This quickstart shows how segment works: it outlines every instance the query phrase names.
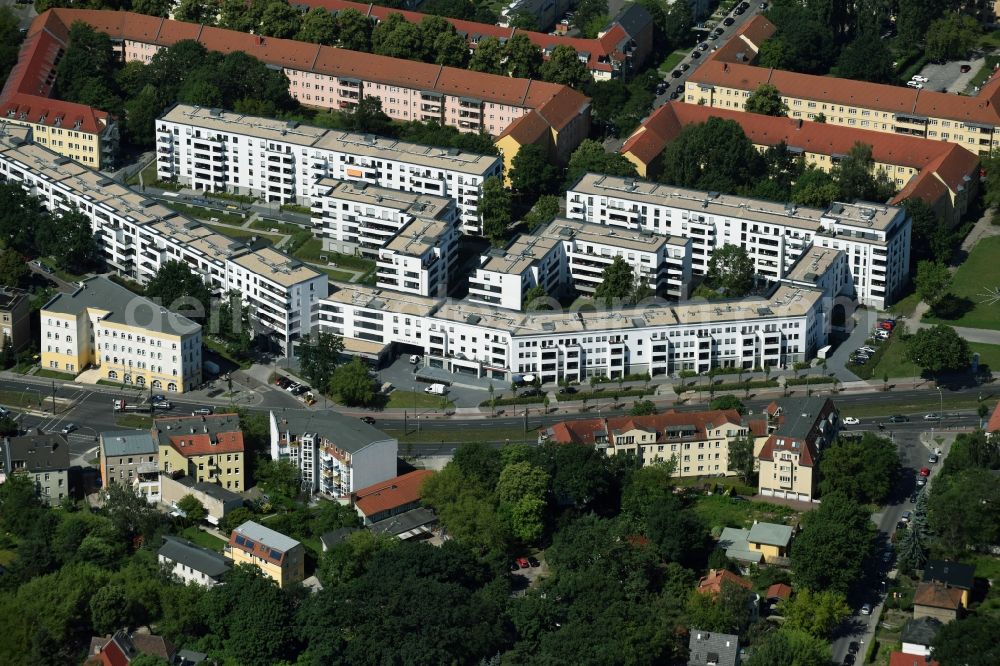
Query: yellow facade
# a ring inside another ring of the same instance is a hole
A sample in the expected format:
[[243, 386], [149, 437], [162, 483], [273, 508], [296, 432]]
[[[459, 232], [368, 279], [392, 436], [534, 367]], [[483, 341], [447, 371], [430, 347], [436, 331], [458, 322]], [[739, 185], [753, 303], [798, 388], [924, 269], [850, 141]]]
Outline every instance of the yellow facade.
[[160, 444], [159, 453], [160, 471], [167, 474], [173, 474], [180, 471], [197, 482], [213, 483], [233, 492], [241, 492], [245, 489], [244, 482], [244, 454], [240, 452], [200, 454], [187, 456], [183, 455], [171, 444]]
[[[931, 139], [947, 141], [961, 145], [974, 154], [988, 154], [994, 146], [1000, 147], [1000, 139], [992, 138], [992, 132], [985, 133], [977, 127], [968, 127], [963, 122], [946, 118], [929, 116], [926, 121], [917, 118], [910, 120], [891, 112], [846, 104], [813, 101], [807, 99], [782, 95], [782, 99], [788, 109], [788, 117], [812, 120], [822, 113], [827, 124], [888, 133], [911, 135]], [[718, 86], [703, 86], [688, 80], [685, 90], [685, 101], [717, 108], [743, 111], [745, 103], [752, 91]]]
[[236, 546], [231, 547], [227, 546], [227, 553], [231, 558], [234, 565], [241, 564], [247, 564], [258, 568], [263, 574], [272, 579], [282, 588], [291, 585], [301, 582], [304, 578], [304, 548], [300, 545], [286, 553], [281, 565], [275, 563], [259, 557]]
[[675, 475], [681, 477], [692, 477], [723, 474], [729, 476], [737, 473], [730, 469], [728, 459], [730, 442], [746, 434], [745, 428], [734, 424], [726, 423], [719, 427], [711, 429], [705, 439], [694, 441], [658, 441], [656, 432], [639, 429], [615, 434], [609, 443], [607, 450], [608, 456], [622, 453], [638, 455], [644, 466], [671, 460], [675, 463]]
[[519, 151], [523, 146], [515, 139], [510, 135], [506, 135], [494, 142], [495, 147], [500, 151], [503, 161], [504, 171], [504, 184], [509, 187], [511, 183], [510, 179], [510, 175], [512, 168], [512, 161]]
[[748, 548], [753, 551], [762, 553], [766, 561], [769, 561], [775, 558], [786, 557], [787, 555], [784, 548], [781, 548], [777, 546], [752, 542], [748, 542]]
[[100, 134], [81, 131], [63, 127], [53, 127], [43, 124], [26, 121], [15, 118], [6, 118], [6, 122], [31, 127], [33, 140], [37, 143], [93, 169], [99, 169], [101, 165], [101, 153], [102, 143]]

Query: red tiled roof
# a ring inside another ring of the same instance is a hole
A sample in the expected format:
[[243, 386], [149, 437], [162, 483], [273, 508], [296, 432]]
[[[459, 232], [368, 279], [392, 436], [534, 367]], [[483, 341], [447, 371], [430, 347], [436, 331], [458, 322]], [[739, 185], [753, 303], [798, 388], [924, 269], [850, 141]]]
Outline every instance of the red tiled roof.
[[799, 466], [812, 467], [817, 456], [813, 443], [799, 439], [772, 434], [767, 440], [763, 446], [758, 457], [762, 461], [773, 461], [775, 452], [785, 451], [799, 454]]
[[169, 439], [171, 446], [183, 457], [188, 457], [215, 454], [243, 453], [244, 449], [243, 432], [230, 432], [218, 433], [214, 445], [211, 435], [203, 433], [170, 435]]
[[1000, 403], [999, 401], [991, 415], [986, 428], [987, 433], [1000, 432]]
[[765, 594], [765, 599], [770, 599], [774, 598], [783, 599], [789, 599], [791, 595], [792, 590], [789, 585], [781, 583], [775, 583], [768, 588]]
[[897, 651], [890, 653], [889, 666], [940, 666], [939, 662], [935, 660], [928, 661], [927, 658], [921, 655], [909, 654]]
[[[745, 90], [753, 90], [763, 83], [771, 83], [784, 95], [822, 102], [855, 106], [893, 113], [908, 113], [995, 125], [1000, 125], [1000, 114], [995, 106], [1000, 102], [1000, 77], [995, 76], [982, 87], [978, 96], [972, 97], [833, 77], [803, 74], [755, 66], [736, 62], [734, 48], [729, 47], [715, 52], [689, 77], [689, 81], [696, 84], [715, 85]], [[765, 37], [767, 19], [758, 16], [752, 21], [755, 38]], [[751, 49], [741, 49], [749, 55], [756, 55]]]
[[722, 570], [710, 569], [707, 576], [701, 578], [699, 581], [698, 591], [702, 593], [720, 594], [723, 584], [734, 584], [745, 589], [751, 589], [752, 585], [749, 581], [727, 570]]
[[[504, 28], [499, 26], [458, 19], [443, 17], [470, 41], [470, 48], [475, 48], [479, 40], [484, 37], [493, 37], [499, 40], [508, 40], [518, 34], [525, 35], [542, 50], [552, 49], [560, 45], [569, 46], [578, 52], [588, 54], [588, 70], [609, 72], [613, 69], [609, 61], [615, 53], [620, 52], [619, 46], [630, 37], [620, 24], [615, 24], [601, 38], [593, 39], [577, 38], [511, 28]], [[296, 4], [312, 7], [320, 7], [335, 13], [349, 9], [353, 9], [364, 15], [383, 22], [390, 14], [398, 14], [410, 23], [418, 24], [429, 14], [343, 0], [297, 0]]]
[[919, 198], [931, 206], [947, 195], [948, 189], [943, 182], [936, 177], [930, 170], [924, 170], [912, 178], [897, 195], [890, 200], [890, 204], [897, 205], [910, 198]]
[[704, 436], [705, 430], [710, 426], [718, 426], [725, 423], [739, 425], [741, 421], [739, 413], [735, 410], [709, 410], [697, 412], [679, 412], [672, 410], [661, 414], [645, 416], [625, 416], [602, 418], [581, 419], [556, 423], [551, 427], [553, 440], [562, 443], [576, 443], [594, 445], [596, 432], [603, 434], [628, 431], [637, 428], [657, 432], [658, 439], [662, 439], [664, 429], [673, 426], [694, 426], [698, 431], [699, 436]]
[[498, 139], [508, 136], [514, 138], [517, 143], [522, 146], [536, 143], [545, 133], [549, 131], [549, 127], [544, 118], [537, 112], [533, 110], [525, 114], [508, 125], [506, 129], [498, 135]]
[[914, 596], [914, 604], [950, 610], [956, 610], [962, 606], [963, 590], [950, 587], [938, 582], [924, 582], [919, 585]]
[[435, 472], [428, 470], [417, 470], [383, 482], [371, 485], [354, 492], [354, 499], [355, 505], [366, 517], [416, 502], [421, 498], [421, 491], [424, 481]]

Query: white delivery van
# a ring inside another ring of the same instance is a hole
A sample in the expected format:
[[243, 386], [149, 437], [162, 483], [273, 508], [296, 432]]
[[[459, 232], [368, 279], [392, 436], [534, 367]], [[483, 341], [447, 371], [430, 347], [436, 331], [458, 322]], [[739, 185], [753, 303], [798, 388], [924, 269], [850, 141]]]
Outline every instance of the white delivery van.
[[448, 387], [443, 384], [439, 383], [435, 383], [428, 386], [424, 389], [424, 392], [429, 394], [436, 395], [446, 395], [448, 391]]

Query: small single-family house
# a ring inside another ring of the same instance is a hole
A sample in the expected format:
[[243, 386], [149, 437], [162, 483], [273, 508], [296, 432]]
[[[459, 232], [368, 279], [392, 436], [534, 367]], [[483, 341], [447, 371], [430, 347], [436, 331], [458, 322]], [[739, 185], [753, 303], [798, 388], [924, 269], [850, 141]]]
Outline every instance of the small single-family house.
[[927, 657], [931, 655], [931, 644], [943, 625], [939, 620], [933, 617], [923, 617], [918, 619], [913, 619], [906, 622], [901, 632], [902, 652], [906, 654]]
[[689, 637], [689, 651], [688, 666], [739, 666], [739, 636], [714, 632], [710, 632], [692, 628]]
[[974, 566], [967, 564], [942, 560], [931, 560], [925, 565], [922, 582], [939, 582], [950, 588], [962, 590], [962, 605], [968, 609], [970, 593], [974, 586], [975, 572]]
[[771, 562], [787, 558], [790, 551], [789, 547], [792, 540], [793, 528], [789, 526], [764, 522], [756, 522], [751, 528], [747, 537], [748, 549], [752, 552], [758, 552], [762, 554], [766, 562]]
[[958, 619], [963, 609], [963, 591], [959, 589], [950, 587], [940, 582], [922, 582], [917, 588], [914, 597], [914, 604], [913, 611], [915, 620], [926, 617], [933, 617], [945, 623]]
[[195, 584], [207, 587], [212, 587], [220, 583], [223, 575], [230, 570], [231, 565], [221, 554], [199, 546], [187, 540], [171, 536], [163, 536], [164, 542], [158, 552], [158, 560], [161, 565], [169, 569], [171, 575], [184, 584]]
[[889, 666], [940, 666], [939, 662], [935, 660], [929, 660], [924, 656], [909, 654], [899, 651], [890, 653]]

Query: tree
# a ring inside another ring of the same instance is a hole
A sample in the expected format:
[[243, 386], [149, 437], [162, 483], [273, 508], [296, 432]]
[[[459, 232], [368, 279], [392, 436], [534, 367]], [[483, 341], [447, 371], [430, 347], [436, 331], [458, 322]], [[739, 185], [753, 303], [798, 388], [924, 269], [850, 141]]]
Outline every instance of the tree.
[[257, 485], [269, 498], [271, 505], [290, 505], [295, 498], [300, 494], [301, 486], [301, 476], [299, 470], [294, 463], [288, 460], [276, 460], [264, 459], [258, 463], [256, 474]]
[[590, 25], [596, 21], [601, 22], [609, 13], [607, 0], [581, 0], [577, 5], [574, 19], [577, 27], [580, 28], [584, 37], [591, 38], [596, 37], [596, 33], [601, 26], [594, 28]]
[[820, 489], [823, 494], [838, 492], [862, 504], [881, 504], [888, 499], [900, 467], [899, 456], [895, 445], [891, 440], [868, 433], [859, 440], [839, 439], [826, 450], [819, 463]]
[[710, 402], [709, 409], [714, 410], [736, 410], [742, 415], [746, 413], [746, 407], [740, 399], [734, 395], [726, 394], [717, 397]]
[[743, 247], [730, 244], [726, 244], [714, 251], [710, 259], [706, 280], [713, 288], [721, 290], [729, 297], [742, 297], [749, 293], [754, 284], [754, 275], [755, 271], [753, 261]]
[[337, 43], [337, 20], [331, 12], [321, 7], [313, 7], [302, 17], [299, 31], [296, 37], [297, 40], [309, 42], [323, 45], [332, 46]]
[[927, 561], [927, 549], [922, 528], [911, 527], [903, 532], [903, 536], [897, 544], [897, 564], [900, 571], [909, 574], [922, 569]]
[[0, 525], [6, 531], [18, 536], [27, 535], [37, 520], [43, 508], [36, 496], [33, 481], [26, 475], [14, 474], [4, 484], [0, 484]]
[[431, 61], [436, 64], [453, 67], [464, 68], [469, 58], [468, 44], [466, 38], [458, 34], [450, 23], [449, 29], [439, 33], [434, 39], [428, 50], [431, 54]]
[[893, 57], [886, 41], [874, 30], [864, 30], [854, 40], [845, 47], [841, 54], [837, 64], [838, 74], [842, 77], [879, 83], [887, 83], [892, 80], [894, 73], [892, 66]]
[[268, 5], [261, 18], [260, 29], [261, 34], [278, 38], [291, 39], [298, 33], [301, 27], [301, 15], [299, 11], [285, 2], [273, 2]]
[[817, 207], [827, 207], [838, 195], [838, 185], [831, 174], [809, 165], [803, 172], [792, 187], [791, 196], [793, 202], [802, 205]]
[[960, 665], [971, 666], [989, 666], [1000, 662], [1000, 644], [996, 640], [996, 620], [994, 615], [986, 614], [978, 614], [961, 620], [945, 624], [934, 637], [932, 647], [934, 659], [944, 666]]
[[50, 217], [44, 226], [39, 228], [36, 233], [36, 243], [41, 253], [52, 256], [59, 265], [75, 272], [84, 272], [96, 266], [100, 260], [100, 254], [89, 219], [77, 211], [73, 211]]
[[0, 252], [0, 284], [7, 286], [17, 287], [23, 284], [30, 272], [25, 261], [22, 257], [16, 250], [8, 248]]
[[788, 107], [781, 98], [781, 94], [775, 86], [766, 83], [758, 86], [756, 90], [751, 93], [744, 103], [744, 110], [749, 113], [754, 113], [771, 116], [785, 116], [788, 112]]
[[373, 25], [372, 21], [355, 9], [351, 8], [338, 12], [336, 19], [339, 45], [345, 49], [364, 52], [371, 52]]
[[581, 90], [592, 80], [585, 64], [580, 59], [575, 49], [566, 45], [558, 45], [550, 52], [549, 59], [540, 66], [539, 71], [542, 78], [548, 82], [566, 85]]
[[468, 70], [493, 74], [504, 74], [504, 47], [496, 37], [484, 37], [477, 44], [468, 62]]
[[935, 480], [929, 496], [928, 524], [937, 536], [936, 545], [945, 551], [957, 555], [970, 549], [984, 549], [997, 542], [1000, 537], [1000, 488], [996, 485], [993, 473], [989, 470], [975, 468], [963, 470], [954, 474], [940, 475]]
[[371, 41], [373, 53], [390, 57], [407, 58], [418, 56], [422, 53], [421, 40], [421, 32], [417, 25], [407, 22], [400, 13], [391, 13], [387, 18], [379, 22], [372, 31]]
[[520, 148], [511, 163], [511, 168], [509, 176], [512, 190], [520, 196], [530, 200], [537, 198], [540, 194], [549, 192], [559, 179], [557, 168], [550, 162], [546, 150], [538, 144], [530, 144]]
[[132, 543], [135, 538], [141, 536], [145, 538], [151, 536], [161, 522], [162, 516], [153, 505], [149, 504], [144, 496], [138, 494], [134, 488], [116, 483], [111, 483], [104, 491], [104, 499], [103, 514], [109, 518], [115, 530], [118, 542]]
[[841, 200], [851, 202], [859, 200], [883, 202], [893, 194], [895, 188], [881, 170], [877, 177], [872, 175], [875, 164], [872, 154], [872, 146], [858, 142], [854, 144], [845, 157], [834, 167], [832, 175], [837, 182], [839, 187], [838, 195]]
[[422, 491], [422, 503], [431, 508], [438, 514], [440, 520], [454, 539], [466, 544], [477, 552], [484, 553], [505, 548], [509, 538], [508, 528], [501, 519], [491, 492], [478, 483], [458, 466], [453, 463], [448, 465], [440, 472], [428, 478], [424, 483]]
[[525, 497], [544, 499], [548, 492], [551, 480], [549, 474], [543, 469], [528, 461], [522, 461], [506, 465], [500, 473], [496, 489], [499, 500], [503, 503], [514, 503]]
[[824, 496], [819, 508], [807, 513], [803, 519], [803, 530], [793, 543], [791, 556], [794, 572], [799, 585], [815, 591], [829, 590], [845, 592], [856, 582], [861, 579], [864, 566], [875, 546], [875, 528], [866, 509], [840, 493], [834, 492]]
[[810, 635], [804, 632], [781, 628], [766, 635], [746, 662], [746, 666], [772, 666], [776, 664], [786, 664], [794, 666], [827, 666], [831, 661], [831, 650], [827, 641]]
[[174, 12], [173, 17], [175, 20], [208, 25], [213, 25], [217, 7], [211, 0], [181, 0]]
[[368, 368], [358, 357], [354, 357], [351, 362], [339, 367], [334, 371], [329, 385], [331, 392], [336, 394], [347, 406], [365, 406], [371, 404], [375, 396], [374, 382], [369, 374]]
[[750, 624], [753, 599], [753, 593], [739, 585], [725, 580], [718, 595], [709, 594], [695, 589], [690, 594], [687, 609], [690, 625], [702, 631], [742, 634]]
[[630, 409], [629, 414], [633, 416], [642, 416], [655, 415], [657, 411], [656, 405], [650, 400], [643, 400], [641, 401], [636, 401], [632, 408]]
[[920, 262], [925, 260], [946, 264], [951, 257], [952, 252], [953, 238], [950, 226], [942, 220], [938, 216], [928, 204], [918, 197], [911, 197], [904, 200], [902, 204], [912, 219], [911, 242], [911, 266], [916, 267]]
[[594, 293], [595, 299], [603, 299], [604, 303], [607, 308], [615, 307], [615, 302], [621, 303], [630, 301], [635, 289], [634, 270], [621, 256], [616, 256], [610, 265], [605, 268], [602, 274], [602, 281], [596, 288]]
[[947, 293], [952, 281], [952, 275], [947, 266], [942, 263], [927, 261], [920, 261], [917, 266], [915, 281], [916, 292], [923, 301], [933, 308]]
[[543, 59], [540, 50], [530, 39], [527, 35], [518, 33], [508, 40], [504, 47], [504, 62], [509, 75], [516, 78], [536, 78]]
[[163, 306], [197, 321], [204, 320], [208, 314], [211, 292], [201, 277], [193, 272], [184, 261], [170, 260], [163, 264], [146, 286], [145, 296], [158, 302]]
[[502, 244], [508, 233], [511, 220], [511, 200], [510, 193], [499, 178], [492, 176], [484, 180], [483, 193], [479, 207], [483, 233], [495, 246]]
[[594, 173], [624, 177], [637, 177], [635, 165], [623, 156], [617, 153], [606, 152], [600, 142], [590, 139], [584, 139], [572, 154], [568, 163], [565, 184], [565, 188], [572, 188], [586, 173]]
[[687, 187], [731, 193], [735, 193], [744, 187], [749, 187], [765, 173], [766, 166], [760, 154], [735, 121], [712, 117], [705, 122], [685, 126], [674, 140], [668, 144], [663, 154], [663, 168], [659, 177], [662, 182]]
[[303, 336], [298, 345], [299, 366], [303, 375], [319, 390], [324, 390], [328, 388], [335, 369], [339, 364], [344, 347], [343, 339], [339, 336], [321, 331], [314, 336], [309, 335]]
[[843, 593], [828, 590], [814, 593], [805, 588], [800, 588], [790, 600], [784, 600], [779, 603], [778, 611], [785, 619], [783, 626], [793, 630], [801, 631], [821, 639], [828, 639], [833, 631], [842, 621], [851, 616], [852, 612]]
[[943, 372], [964, 370], [969, 364], [970, 354], [968, 343], [949, 326], [939, 325], [930, 328], [922, 328], [910, 337], [906, 344], [905, 354], [907, 358], [925, 371], [936, 376]]
[[728, 447], [728, 468], [736, 472], [739, 477], [747, 484], [754, 477], [754, 471], [755, 459], [753, 453], [753, 439], [750, 437], [737, 437], [730, 441]]
[[181, 510], [189, 520], [194, 523], [198, 523], [204, 520], [208, 517], [208, 513], [201, 501], [191, 494], [186, 494], [177, 503], [177, 508]]
[[647, 509], [646, 536], [656, 545], [663, 559], [691, 568], [702, 562], [708, 547], [708, 528], [692, 509], [684, 507], [674, 496], [673, 501], [664, 501]]
[[664, 32], [671, 49], [682, 48], [692, 42], [692, 29], [694, 25], [693, 10], [689, 3], [670, 3], [666, 8], [664, 20]]
[[254, 518], [254, 513], [245, 507], [239, 507], [227, 513], [219, 523], [219, 530], [225, 534], [231, 534], [232, 530], [246, 522]]
[[215, 313], [217, 317], [217, 327], [218, 335], [226, 342], [226, 346], [229, 352], [236, 355], [246, 354], [250, 350], [254, 335], [249, 306], [243, 302], [241, 293], [235, 290], [231, 290], [221, 299], [216, 303]]
[[103, 587], [95, 592], [89, 602], [91, 621], [96, 631], [102, 634], [109, 634], [123, 628], [127, 628], [128, 612], [128, 601], [126, 593], [122, 586], [116, 584]]
[[929, 26], [926, 33], [926, 54], [929, 59], [939, 62], [964, 58], [975, 44], [982, 31], [980, 24], [971, 16], [962, 14], [958, 12], [952, 13], [948, 12], [944, 17], [934, 21]]

